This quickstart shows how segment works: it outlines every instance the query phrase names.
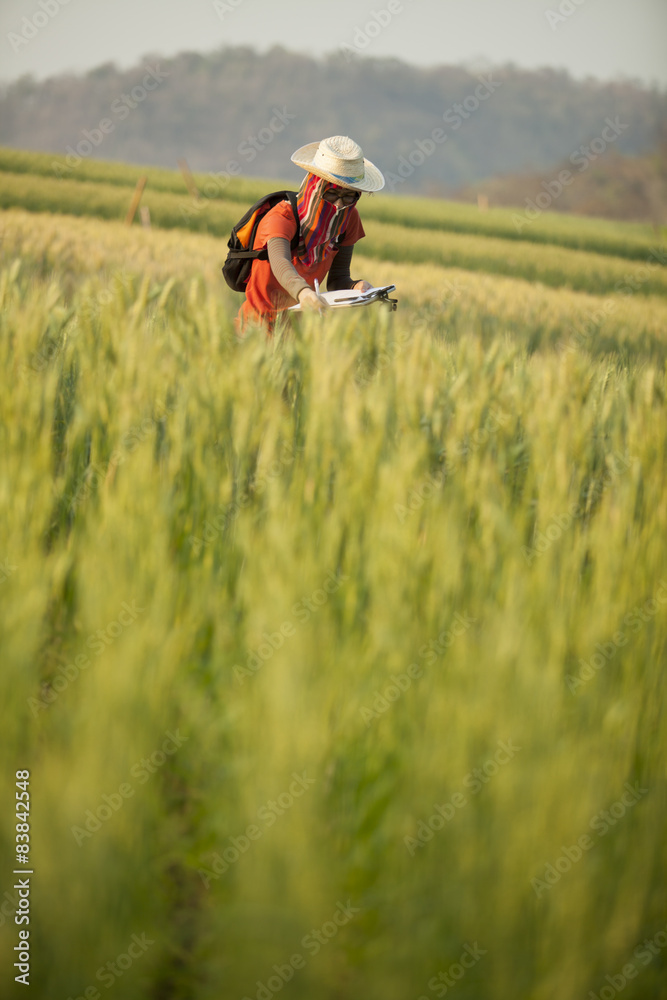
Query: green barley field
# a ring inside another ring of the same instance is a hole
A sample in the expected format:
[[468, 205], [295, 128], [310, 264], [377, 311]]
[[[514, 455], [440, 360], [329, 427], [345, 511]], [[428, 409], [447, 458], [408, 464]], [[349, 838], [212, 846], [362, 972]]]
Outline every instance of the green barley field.
[[[257, 330], [238, 340], [233, 320], [241, 301], [221, 280], [227, 230], [263, 186], [246, 181], [194, 202], [177, 173], [157, 172], [145, 191], [154, 228], [122, 224], [139, 168], [90, 163], [72, 177], [48, 176], [43, 157], [4, 150], [0, 223], [0, 637], [2, 652], [2, 846], [0, 994], [62, 1000], [301, 1000], [612, 1000], [667, 998], [667, 749], [665, 718], [667, 647], [667, 246], [650, 228], [545, 216], [517, 240], [510, 213], [480, 215], [475, 208], [380, 196], [359, 203], [369, 238], [357, 248], [355, 274], [397, 286], [398, 312], [372, 308], [304, 319], [273, 340]], [[29, 990], [15, 981], [29, 952]]]

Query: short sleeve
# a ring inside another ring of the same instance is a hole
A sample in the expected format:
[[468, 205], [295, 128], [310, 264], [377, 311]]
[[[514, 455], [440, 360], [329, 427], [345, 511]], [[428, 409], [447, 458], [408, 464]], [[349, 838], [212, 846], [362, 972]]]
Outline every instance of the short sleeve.
[[256, 235], [254, 249], [259, 249], [266, 245], [269, 239], [276, 237], [286, 239], [290, 244], [296, 232], [296, 222], [289, 202], [285, 201], [279, 203], [267, 212], [259, 224]]

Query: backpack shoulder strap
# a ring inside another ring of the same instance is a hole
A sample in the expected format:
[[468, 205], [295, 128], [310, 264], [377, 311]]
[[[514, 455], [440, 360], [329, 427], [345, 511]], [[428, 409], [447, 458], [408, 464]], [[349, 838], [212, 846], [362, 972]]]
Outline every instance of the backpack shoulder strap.
[[300, 222], [297, 205], [297, 192], [289, 191], [285, 191], [284, 193], [291, 206], [296, 225], [296, 230], [295, 235], [292, 239], [290, 247], [292, 257], [297, 250], [300, 240], [301, 233], [300, 230]]

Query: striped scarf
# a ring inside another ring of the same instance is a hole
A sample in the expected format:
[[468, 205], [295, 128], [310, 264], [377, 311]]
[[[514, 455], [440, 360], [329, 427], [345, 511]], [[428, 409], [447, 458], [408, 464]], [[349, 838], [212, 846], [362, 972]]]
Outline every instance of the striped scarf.
[[338, 189], [338, 186], [309, 172], [304, 179], [297, 196], [297, 206], [300, 223], [301, 238], [297, 251], [297, 258], [308, 267], [320, 262], [326, 254], [332, 250], [336, 237], [341, 233], [354, 206], [348, 206], [337, 212], [335, 206], [324, 200], [322, 196], [328, 189]]

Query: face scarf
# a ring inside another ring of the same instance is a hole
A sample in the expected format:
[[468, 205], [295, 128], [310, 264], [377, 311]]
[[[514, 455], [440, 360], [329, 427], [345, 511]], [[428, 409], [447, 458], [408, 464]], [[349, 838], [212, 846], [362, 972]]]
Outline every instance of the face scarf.
[[338, 212], [335, 206], [324, 200], [322, 196], [327, 190], [339, 190], [339, 186], [308, 172], [297, 195], [297, 206], [301, 230], [301, 240], [297, 249], [297, 255], [300, 261], [308, 267], [320, 262], [332, 248], [336, 237], [343, 231], [350, 213], [355, 206], [345, 206]]

